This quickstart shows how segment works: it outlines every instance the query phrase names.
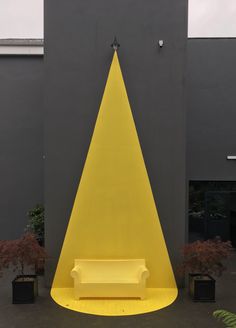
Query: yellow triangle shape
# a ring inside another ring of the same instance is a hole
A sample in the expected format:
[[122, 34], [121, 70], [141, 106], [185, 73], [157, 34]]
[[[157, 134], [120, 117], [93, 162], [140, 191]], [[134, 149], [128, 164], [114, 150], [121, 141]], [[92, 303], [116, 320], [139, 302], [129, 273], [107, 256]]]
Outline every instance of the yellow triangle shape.
[[[166, 306], [173, 302], [177, 295], [177, 288], [154, 200], [131, 110], [117, 55], [115, 51], [108, 77], [98, 116], [78, 190], [57, 267], [51, 291], [51, 295], [57, 303], [72, 310], [89, 313], [111, 315], [123, 315], [149, 312]], [[146, 260], [146, 264], [150, 274], [147, 284], [149, 295], [145, 301], [135, 300], [109, 300], [110, 304], [101, 300], [85, 300], [77, 301], [73, 300], [73, 282], [70, 273], [74, 265], [74, 259], [135, 259], [142, 258]]]

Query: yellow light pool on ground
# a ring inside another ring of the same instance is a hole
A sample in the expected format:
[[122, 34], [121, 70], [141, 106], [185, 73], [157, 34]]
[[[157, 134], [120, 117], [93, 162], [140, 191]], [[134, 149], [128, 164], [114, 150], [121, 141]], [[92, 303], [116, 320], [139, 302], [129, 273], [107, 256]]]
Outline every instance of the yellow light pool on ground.
[[[126, 315], [137, 314], [154, 311], [170, 305], [176, 298], [178, 293], [174, 276], [151, 188], [140, 145], [117, 55], [115, 51], [106, 85], [90, 146], [69, 222], [57, 267], [51, 291], [52, 298], [63, 307], [76, 311], [99, 315]], [[73, 291], [73, 280], [70, 273], [74, 265], [74, 259], [145, 259], [150, 275], [147, 281], [148, 294], [146, 300], [122, 299], [104, 299], [74, 300]]]
[[134, 315], [146, 313], [155, 311], [163, 308], [173, 303], [177, 296], [177, 289], [173, 288], [158, 289], [152, 288], [147, 288], [147, 297], [145, 300], [133, 299], [82, 299], [78, 301], [74, 300], [73, 295], [73, 288], [64, 288], [60, 289], [58, 288], [56, 289], [52, 289], [51, 294], [52, 298], [60, 305], [71, 310], [84, 313], [97, 315], [110, 316], [117, 316]]

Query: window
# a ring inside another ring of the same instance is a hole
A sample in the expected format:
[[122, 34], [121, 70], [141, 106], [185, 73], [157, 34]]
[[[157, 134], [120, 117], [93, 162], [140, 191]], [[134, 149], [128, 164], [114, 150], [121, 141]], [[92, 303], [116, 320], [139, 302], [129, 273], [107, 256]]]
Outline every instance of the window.
[[236, 181], [190, 181], [189, 188], [189, 241], [201, 240], [214, 238], [216, 236], [220, 236], [222, 240], [230, 240], [235, 248], [236, 246]]

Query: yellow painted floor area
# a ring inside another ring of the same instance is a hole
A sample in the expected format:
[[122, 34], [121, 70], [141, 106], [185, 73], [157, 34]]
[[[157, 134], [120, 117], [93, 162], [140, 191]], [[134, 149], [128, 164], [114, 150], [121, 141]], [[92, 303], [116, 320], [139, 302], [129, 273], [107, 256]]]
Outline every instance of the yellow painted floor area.
[[145, 300], [135, 299], [83, 299], [77, 301], [74, 299], [73, 288], [51, 288], [51, 294], [52, 298], [60, 305], [71, 310], [84, 313], [97, 315], [112, 316], [117, 316], [134, 315], [156, 311], [168, 306], [169, 305], [174, 302], [177, 297], [178, 293], [177, 288], [147, 288], [147, 297]]

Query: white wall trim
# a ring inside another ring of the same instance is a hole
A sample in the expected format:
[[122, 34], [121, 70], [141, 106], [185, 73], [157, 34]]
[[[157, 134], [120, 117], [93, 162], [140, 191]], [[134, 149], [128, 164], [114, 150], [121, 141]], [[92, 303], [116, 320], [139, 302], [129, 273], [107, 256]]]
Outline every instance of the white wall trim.
[[43, 55], [44, 53], [44, 43], [43, 39], [0, 39], [0, 55]]

